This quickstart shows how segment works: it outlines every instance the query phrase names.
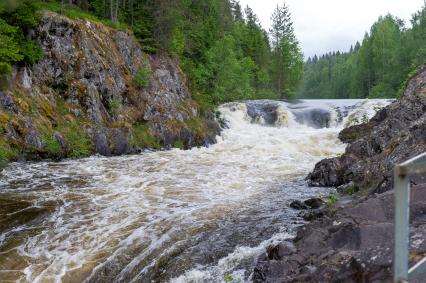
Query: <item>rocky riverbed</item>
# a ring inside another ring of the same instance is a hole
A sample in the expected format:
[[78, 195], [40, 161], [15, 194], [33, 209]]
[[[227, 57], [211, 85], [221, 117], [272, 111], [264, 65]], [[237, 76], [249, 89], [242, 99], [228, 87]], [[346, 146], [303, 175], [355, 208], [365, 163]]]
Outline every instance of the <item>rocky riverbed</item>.
[[[268, 248], [258, 261], [253, 278], [253, 282], [390, 282], [392, 277], [393, 237], [393, 208], [392, 171], [395, 164], [426, 151], [426, 66], [423, 66], [410, 80], [402, 97], [397, 101], [379, 111], [369, 122], [344, 129], [339, 135], [340, 140], [348, 144], [344, 154], [338, 157], [323, 160], [316, 164], [314, 171], [307, 177], [312, 186], [335, 186], [343, 194], [356, 194], [342, 197], [337, 201], [329, 199], [327, 204], [312, 214], [315, 220], [299, 228], [294, 239]], [[410, 259], [411, 265], [426, 255], [426, 228], [425, 224], [426, 210], [426, 183], [424, 174], [413, 178], [411, 184], [410, 229]], [[307, 208], [299, 205], [298, 209]]]

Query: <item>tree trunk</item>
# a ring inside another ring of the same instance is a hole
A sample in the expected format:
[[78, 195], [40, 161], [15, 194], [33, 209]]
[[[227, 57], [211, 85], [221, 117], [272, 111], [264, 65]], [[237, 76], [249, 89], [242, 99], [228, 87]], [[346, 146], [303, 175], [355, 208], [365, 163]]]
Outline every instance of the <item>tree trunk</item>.
[[115, 23], [118, 19], [119, 11], [119, 0], [116, 0], [115, 5], [116, 3], [115, 12]]
[[114, 13], [114, 0], [110, 0], [110, 17], [112, 22], [115, 22]]

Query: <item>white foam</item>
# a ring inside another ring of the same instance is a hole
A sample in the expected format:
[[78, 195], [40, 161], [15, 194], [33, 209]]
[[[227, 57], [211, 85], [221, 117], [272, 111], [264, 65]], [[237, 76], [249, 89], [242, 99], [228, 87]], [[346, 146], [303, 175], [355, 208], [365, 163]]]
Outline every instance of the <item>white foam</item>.
[[[58, 203], [57, 208], [47, 217], [13, 249], [6, 256], [14, 257], [23, 266], [22, 275], [15, 279], [26, 282], [64, 281], [67, 276], [82, 276], [81, 280], [95, 276], [96, 272], [120, 262], [123, 272], [119, 275], [122, 281], [126, 281], [128, 272], [135, 275], [128, 280], [137, 278], [162, 254], [172, 251], [189, 238], [231, 215], [237, 214], [243, 209], [264, 199], [271, 189], [294, 180], [303, 179], [319, 160], [341, 154], [346, 146], [337, 139], [338, 127], [315, 129], [296, 123], [288, 105], [283, 102], [279, 109], [279, 128], [252, 123], [244, 102], [224, 105], [219, 108], [224, 118], [229, 121], [229, 129], [224, 129], [217, 143], [207, 148], [197, 148], [187, 151], [178, 150], [146, 152], [139, 155], [108, 158], [96, 156], [78, 160], [69, 160], [58, 163], [45, 162], [20, 164], [12, 164], [2, 173], [1, 194], [13, 195], [18, 199], [24, 198], [33, 201], [34, 206], [40, 207], [45, 203]], [[228, 273], [240, 276], [244, 272], [233, 270], [243, 259], [257, 255], [270, 242], [266, 241], [257, 247], [240, 247], [212, 267], [201, 267], [187, 272], [175, 282], [189, 278], [197, 282], [215, 280]], [[30, 228], [21, 226], [0, 236], [0, 244], [5, 242], [10, 233], [20, 232]], [[303, 193], [289, 190], [278, 191], [277, 195]], [[362, 104], [368, 109], [374, 106]]]

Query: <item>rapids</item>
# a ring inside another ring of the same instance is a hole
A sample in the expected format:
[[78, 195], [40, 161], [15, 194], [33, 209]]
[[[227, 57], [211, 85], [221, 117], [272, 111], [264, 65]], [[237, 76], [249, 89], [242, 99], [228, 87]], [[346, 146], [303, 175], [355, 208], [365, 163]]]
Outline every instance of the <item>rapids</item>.
[[306, 100], [293, 103], [263, 100], [223, 104], [219, 110], [227, 125], [218, 139], [218, 143], [207, 148], [196, 148], [186, 151], [175, 149], [167, 151], [144, 152], [139, 155], [108, 158], [97, 156], [83, 159], [58, 162], [13, 163], [0, 173], [0, 282], [221, 282], [227, 274], [244, 282], [250, 279], [251, 269], [256, 258], [271, 242], [290, 237], [295, 227], [303, 222], [288, 205], [289, 201], [330, 193], [332, 189], [307, 187], [305, 177], [320, 159], [341, 154], [346, 146], [337, 139], [338, 132], [345, 126], [362, 122], [373, 116], [376, 111], [390, 102], [382, 100]]

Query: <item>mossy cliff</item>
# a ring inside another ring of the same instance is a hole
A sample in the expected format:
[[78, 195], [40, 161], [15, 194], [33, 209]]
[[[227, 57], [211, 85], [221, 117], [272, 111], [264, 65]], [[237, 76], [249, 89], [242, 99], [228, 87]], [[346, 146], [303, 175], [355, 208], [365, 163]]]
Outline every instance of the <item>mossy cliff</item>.
[[151, 55], [143, 53], [141, 47], [130, 33], [113, 29], [96, 22], [80, 19], [73, 20], [51, 12], [45, 14], [36, 30], [28, 36], [35, 38], [43, 48], [44, 58], [32, 66], [15, 66], [12, 75], [2, 82], [0, 94], [0, 162], [22, 158], [26, 159], [77, 157], [98, 153], [106, 156], [133, 153], [145, 148], [167, 148], [176, 145], [186, 148], [213, 143], [220, 128], [211, 113], [201, 111], [198, 105], [192, 99], [187, 87], [185, 78], [176, 61], [163, 54]]

